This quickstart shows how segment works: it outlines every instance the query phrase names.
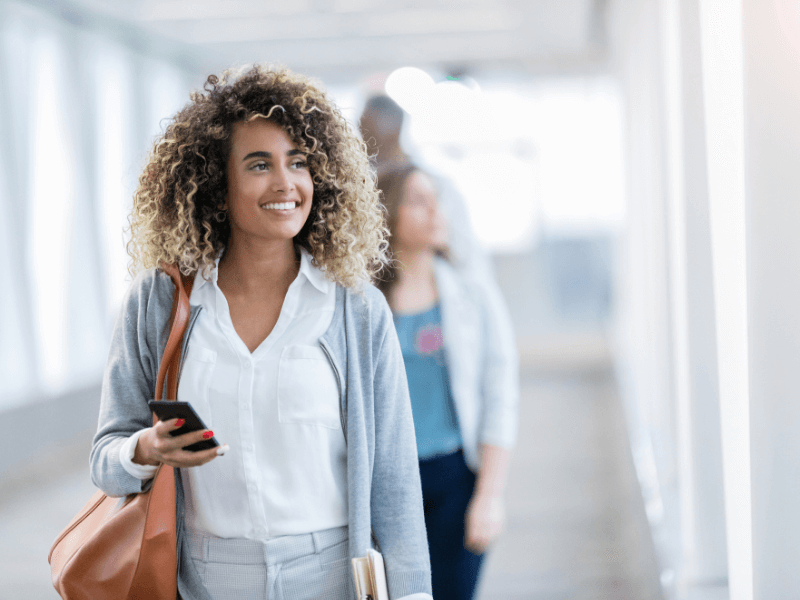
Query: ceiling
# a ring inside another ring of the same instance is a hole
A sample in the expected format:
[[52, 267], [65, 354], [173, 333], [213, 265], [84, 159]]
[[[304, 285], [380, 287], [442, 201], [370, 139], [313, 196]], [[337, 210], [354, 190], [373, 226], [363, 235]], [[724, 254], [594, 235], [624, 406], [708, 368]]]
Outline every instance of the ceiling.
[[495, 69], [530, 72], [594, 68], [606, 59], [606, 0], [296, 0], [288, 2], [241, 0], [73, 0], [79, 6], [159, 37], [190, 46], [205, 69], [217, 70], [231, 65], [258, 62], [277, 62], [304, 73], [336, 80], [360, 78], [405, 65], [426, 66], [446, 71], [471, 72]]

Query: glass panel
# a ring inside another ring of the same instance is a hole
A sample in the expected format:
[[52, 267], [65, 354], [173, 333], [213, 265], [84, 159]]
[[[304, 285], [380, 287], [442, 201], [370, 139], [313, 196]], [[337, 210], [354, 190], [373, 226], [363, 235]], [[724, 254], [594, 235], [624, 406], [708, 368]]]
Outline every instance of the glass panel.
[[134, 130], [135, 122], [133, 57], [118, 46], [97, 39], [93, 62], [93, 83], [98, 105], [96, 133], [97, 181], [100, 214], [98, 220], [105, 260], [105, 271], [108, 283], [107, 294], [109, 311], [115, 319], [122, 298], [128, 286], [127, 270], [128, 258], [125, 248], [127, 238], [123, 233], [126, 226], [139, 169], [134, 150]]
[[67, 314], [68, 246], [75, 194], [73, 142], [70, 138], [60, 92], [67, 83], [64, 76], [68, 73], [64, 59], [64, 48], [54, 33], [40, 32], [34, 40], [32, 51], [32, 118], [30, 122], [29, 176], [28, 249], [29, 271], [32, 276], [33, 300], [36, 328], [40, 351], [40, 371], [42, 386], [45, 392], [54, 392], [63, 384], [68, 375], [66, 356]]

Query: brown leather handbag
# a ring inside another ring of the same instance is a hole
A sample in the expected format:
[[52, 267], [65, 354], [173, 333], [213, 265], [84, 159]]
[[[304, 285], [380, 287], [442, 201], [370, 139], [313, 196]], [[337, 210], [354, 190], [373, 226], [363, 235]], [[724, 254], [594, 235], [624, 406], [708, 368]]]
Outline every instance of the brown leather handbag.
[[[64, 600], [175, 600], [177, 596], [177, 551], [175, 481], [173, 468], [163, 464], [158, 470], [149, 491], [120, 498], [109, 497], [98, 490], [58, 537], [52, 547], [48, 558], [54, 587]], [[168, 398], [176, 400], [182, 341], [189, 319], [189, 301], [192, 279], [181, 275], [176, 266], [161, 266], [177, 285], [172, 311], [170, 332], [159, 369], [155, 390], [155, 400], [161, 399], [166, 377]]]

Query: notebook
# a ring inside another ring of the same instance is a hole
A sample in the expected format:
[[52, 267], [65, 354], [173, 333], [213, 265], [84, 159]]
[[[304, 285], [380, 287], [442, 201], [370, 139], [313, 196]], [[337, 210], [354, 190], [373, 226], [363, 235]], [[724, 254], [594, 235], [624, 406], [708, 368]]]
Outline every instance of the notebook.
[[352, 559], [352, 563], [354, 580], [357, 597], [357, 600], [389, 600], [388, 589], [383, 558], [380, 553], [370, 548], [365, 557], [357, 558]]

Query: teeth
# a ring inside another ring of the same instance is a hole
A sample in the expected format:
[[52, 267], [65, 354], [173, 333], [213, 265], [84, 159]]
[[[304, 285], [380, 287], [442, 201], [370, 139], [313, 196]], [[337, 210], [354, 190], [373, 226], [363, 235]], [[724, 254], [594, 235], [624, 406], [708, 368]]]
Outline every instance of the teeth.
[[295, 202], [284, 202], [282, 203], [274, 203], [262, 205], [261, 208], [265, 209], [286, 210], [295, 208], [296, 204]]

